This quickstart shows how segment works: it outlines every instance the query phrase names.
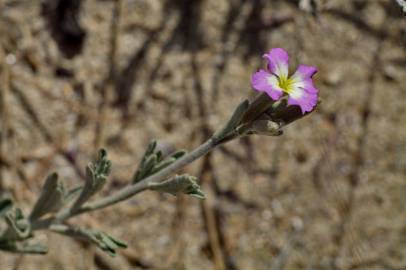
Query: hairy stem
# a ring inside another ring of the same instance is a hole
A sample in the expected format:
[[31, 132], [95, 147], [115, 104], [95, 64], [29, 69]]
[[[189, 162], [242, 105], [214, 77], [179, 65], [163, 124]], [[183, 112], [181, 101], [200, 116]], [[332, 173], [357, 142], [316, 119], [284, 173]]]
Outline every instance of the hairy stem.
[[37, 230], [49, 228], [53, 224], [60, 223], [74, 216], [99, 209], [107, 207], [125, 200], [137, 194], [150, 188], [151, 184], [165, 180], [168, 176], [211, 151], [217, 146], [213, 139], [210, 139], [169, 166], [163, 169], [155, 174], [148, 177], [133, 185], [128, 186], [111, 195], [96, 201], [84, 204], [81, 208], [73, 211], [71, 207], [60, 212], [54, 217], [37, 221], [32, 224], [32, 229]]

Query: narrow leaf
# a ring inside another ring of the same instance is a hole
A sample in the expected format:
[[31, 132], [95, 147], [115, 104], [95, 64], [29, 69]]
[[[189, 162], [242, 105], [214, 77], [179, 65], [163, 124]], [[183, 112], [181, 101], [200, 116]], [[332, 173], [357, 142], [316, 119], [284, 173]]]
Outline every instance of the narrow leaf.
[[188, 152], [184, 150], [181, 150], [177, 151], [175, 153], [171, 154], [171, 158], [172, 157], [176, 159], [178, 159], [184, 156], [184, 155]]
[[254, 134], [270, 136], [277, 136], [282, 135], [282, 131], [280, 128], [280, 124], [277, 123], [272, 121], [266, 120], [257, 120], [252, 123], [252, 124], [250, 128], [245, 132], [248, 134]]
[[193, 196], [200, 199], [205, 199], [205, 195], [196, 181], [196, 177], [188, 175], [176, 175], [169, 179], [159, 183], [150, 183], [150, 189], [156, 191], [165, 192], [176, 196], [178, 193], [182, 193]]
[[62, 183], [58, 179], [58, 174], [54, 173], [49, 175], [46, 180], [42, 188], [41, 194], [36, 202], [30, 215], [30, 220], [35, 220], [41, 217], [45, 214], [54, 212], [59, 210], [63, 205], [64, 201], [65, 191]]
[[121, 241], [114, 238], [106, 233], [96, 230], [77, 227], [71, 227], [63, 225], [55, 225], [50, 228], [55, 232], [69, 236], [83, 239], [96, 244], [99, 248], [107, 253], [111, 256], [116, 256], [116, 249], [122, 248], [126, 248], [127, 244]]
[[26, 219], [24, 217], [21, 210], [22, 209], [16, 208], [9, 212], [5, 215], [5, 220], [8, 226], [4, 233], [0, 236], [0, 241], [21, 240], [29, 237], [31, 233], [31, 229], [30, 222]]
[[86, 181], [80, 195], [72, 207], [72, 211], [78, 208], [84, 203], [91, 197], [99, 191], [100, 191], [106, 182], [108, 176], [110, 172], [111, 165], [111, 161], [107, 157], [107, 151], [102, 148], [99, 152], [98, 159], [94, 163], [90, 163], [86, 168]]
[[158, 155], [152, 154], [147, 158], [142, 166], [138, 169], [136, 174], [133, 180], [133, 184], [134, 184], [140, 181], [145, 178], [149, 175], [151, 174], [151, 172], [156, 164], [158, 159], [157, 156]]
[[177, 158], [170, 157], [166, 159], [154, 166], [154, 167], [151, 171], [150, 175], [151, 175], [161, 170], [170, 165], [177, 160], [175, 159]]
[[218, 132], [213, 136], [213, 139], [218, 142], [225, 138], [228, 135], [235, 130], [240, 123], [243, 117], [249, 106], [249, 102], [248, 100], [244, 100], [244, 101], [240, 103], [234, 111], [232, 115], [225, 126]]
[[83, 186], [79, 186], [74, 188], [73, 188], [67, 192], [66, 193], [64, 199], [65, 204], [67, 204], [77, 197], [82, 192], [83, 188]]
[[142, 176], [145, 175], [145, 168], [147, 161], [154, 153], [157, 146], [157, 142], [156, 140], [152, 140], [148, 145], [146, 150], [138, 167], [136, 171], [133, 176], [132, 181], [133, 184], [138, 182], [145, 177]]

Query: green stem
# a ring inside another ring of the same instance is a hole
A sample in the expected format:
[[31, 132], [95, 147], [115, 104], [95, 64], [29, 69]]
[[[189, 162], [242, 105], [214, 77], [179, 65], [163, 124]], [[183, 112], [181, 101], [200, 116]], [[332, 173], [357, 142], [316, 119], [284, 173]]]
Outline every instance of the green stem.
[[107, 207], [125, 200], [137, 194], [150, 188], [151, 184], [165, 180], [170, 175], [214, 149], [217, 145], [212, 138], [167, 167], [133, 185], [128, 186], [111, 195], [96, 201], [84, 204], [81, 208], [74, 210], [71, 207], [60, 212], [54, 217], [37, 221], [32, 224], [32, 229], [37, 230], [49, 228], [53, 224], [61, 223], [65, 220], [77, 215]]

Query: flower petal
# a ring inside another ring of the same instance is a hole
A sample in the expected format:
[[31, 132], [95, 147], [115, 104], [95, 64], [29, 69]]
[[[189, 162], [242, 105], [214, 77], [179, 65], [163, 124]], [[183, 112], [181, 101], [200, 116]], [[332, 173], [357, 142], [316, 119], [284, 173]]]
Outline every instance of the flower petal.
[[294, 87], [292, 91], [290, 92], [288, 100], [288, 105], [298, 105], [301, 109], [302, 113], [308, 112], [312, 111], [317, 104], [318, 99], [318, 95], [317, 92], [315, 93], [310, 92], [305, 89], [297, 87]]
[[316, 68], [312, 66], [303, 65], [299, 65], [299, 66], [296, 72], [292, 75], [290, 79], [291, 79], [293, 83], [293, 87], [297, 87], [301, 88], [306, 89], [307, 92], [314, 93], [318, 93], [318, 89], [313, 85], [313, 81], [312, 78], [315, 73], [317, 73], [317, 68]]
[[273, 100], [278, 100], [283, 94], [283, 90], [279, 87], [278, 80], [276, 76], [267, 72], [266, 71], [262, 69], [252, 75], [251, 80], [252, 87], [258, 91], [262, 92], [266, 92]]
[[317, 68], [311, 66], [303, 65], [299, 65], [297, 71], [292, 75], [291, 79], [293, 83], [292, 88], [293, 89], [289, 96], [288, 103], [290, 105], [296, 105], [300, 106], [303, 114], [312, 110], [316, 106], [318, 98], [318, 89], [314, 86], [312, 78], [315, 73], [317, 72]]
[[296, 77], [305, 78], [312, 78], [314, 74], [318, 72], [317, 68], [316, 67], [300, 64], [302, 65], [299, 65], [297, 70], [292, 76], [292, 78]]
[[268, 60], [268, 68], [270, 72], [278, 76], [278, 77], [282, 77], [287, 78], [288, 76], [288, 62], [289, 58], [288, 54], [284, 49], [280, 48], [275, 48], [268, 51], [270, 52], [262, 56]]

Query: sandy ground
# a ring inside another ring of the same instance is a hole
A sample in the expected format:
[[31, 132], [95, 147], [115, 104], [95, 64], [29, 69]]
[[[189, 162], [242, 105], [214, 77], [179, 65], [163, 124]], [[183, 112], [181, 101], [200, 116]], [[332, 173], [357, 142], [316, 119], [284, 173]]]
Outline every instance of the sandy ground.
[[0, 4], [0, 41], [1, 93], [5, 101], [1, 106], [1, 152], [0, 183], [2, 192], [10, 192], [24, 211], [28, 213], [47, 174], [56, 170], [68, 186], [74, 186], [83, 181], [81, 175], [98, 148], [106, 147], [113, 163], [112, 176], [102, 194], [110, 194], [128, 183], [149, 141], [155, 137], [163, 149], [192, 149], [204, 141], [227, 117], [238, 102], [254, 95], [250, 85], [250, 75], [264, 64], [260, 56], [272, 47], [284, 47], [290, 54], [291, 68], [301, 63], [318, 66], [316, 81], [323, 103], [313, 115], [289, 126], [282, 137], [251, 137], [230, 143], [184, 169], [188, 173], [198, 176], [208, 197], [204, 202], [185, 196], [176, 197], [152, 192], [145, 192], [119, 205], [71, 220], [70, 223], [99, 229], [127, 242], [129, 247], [113, 259], [91, 245], [47, 232], [39, 232], [35, 239], [48, 245], [50, 250], [46, 256], [24, 256], [1, 253], [0, 269], [226, 269], [255, 270], [280, 269], [406, 269], [406, 85], [406, 22], [394, 0], [319, 0], [316, 10], [309, 13], [298, 8], [297, 1], [244, 1], [240, 0], [164, 1], [153, 0], [83, 1], [80, 11], [80, 26], [85, 33], [82, 50], [75, 48], [70, 56], [58, 44], [58, 32], [52, 32], [55, 22], [42, 13], [40, 1], [2, 0]]

